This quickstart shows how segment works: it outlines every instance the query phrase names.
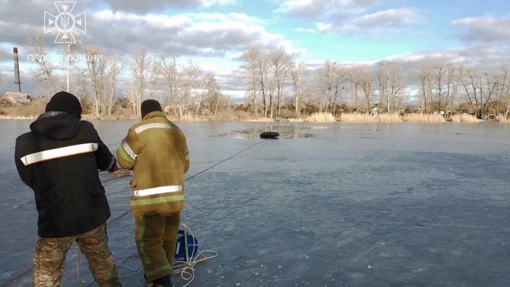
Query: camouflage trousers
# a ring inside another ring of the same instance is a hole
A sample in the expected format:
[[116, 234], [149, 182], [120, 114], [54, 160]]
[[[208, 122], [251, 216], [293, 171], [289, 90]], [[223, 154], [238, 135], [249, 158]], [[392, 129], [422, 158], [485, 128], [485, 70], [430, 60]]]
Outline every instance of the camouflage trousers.
[[89, 267], [96, 282], [101, 287], [121, 287], [118, 276], [118, 272], [111, 252], [108, 247], [108, 239], [106, 231], [106, 223], [94, 229], [81, 235], [59, 238], [43, 238], [39, 237], [36, 244], [36, 248], [33, 260], [33, 273], [31, 281], [31, 286], [36, 287], [58, 287], [61, 283], [61, 277], [64, 270], [66, 254], [73, 243], [77, 243], [81, 252], [86, 257]]

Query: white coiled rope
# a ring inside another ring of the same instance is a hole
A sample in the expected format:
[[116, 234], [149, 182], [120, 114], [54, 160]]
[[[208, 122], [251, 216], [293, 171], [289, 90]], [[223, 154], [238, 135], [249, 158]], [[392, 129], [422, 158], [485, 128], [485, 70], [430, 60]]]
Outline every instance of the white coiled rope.
[[[205, 250], [199, 251], [197, 245], [193, 244], [193, 249], [190, 255], [188, 245], [193, 242], [188, 242], [188, 234], [195, 238], [190, 228], [185, 224], [181, 222], [180, 227], [184, 232], [184, 240], [185, 244], [184, 248], [186, 256], [185, 261], [175, 261], [172, 266], [172, 274], [179, 274], [183, 280], [188, 281], [183, 287], [187, 286], [191, 283], [195, 276], [195, 272], [194, 267], [196, 264], [218, 256], [217, 252], [213, 250]], [[209, 255], [205, 254], [209, 253]]]

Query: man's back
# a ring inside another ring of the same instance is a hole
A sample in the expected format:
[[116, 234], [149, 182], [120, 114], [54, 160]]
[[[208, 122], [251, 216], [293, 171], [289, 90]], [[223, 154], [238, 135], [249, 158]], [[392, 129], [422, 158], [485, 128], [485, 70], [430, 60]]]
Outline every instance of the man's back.
[[16, 141], [15, 162], [22, 180], [34, 190], [39, 217], [38, 224], [40, 237], [61, 237], [70, 236], [86, 232], [104, 223], [110, 217], [110, 212], [103, 187], [98, 176], [98, 169], [109, 170], [116, 161], [102, 141], [91, 123], [82, 121], [74, 115], [69, 113], [54, 112], [44, 114], [29, 126], [32, 131], [19, 136]]
[[184, 175], [189, 167], [188, 153], [185, 136], [177, 126], [168, 120], [162, 112], [156, 111], [147, 115], [142, 122], [136, 124], [129, 130], [128, 134], [117, 151], [117, 157], [122, 168], [133, 169], [131, 205], [134, 215], [143, 215], [152, 213], [167, 214], [182, 210], [184, 205]]

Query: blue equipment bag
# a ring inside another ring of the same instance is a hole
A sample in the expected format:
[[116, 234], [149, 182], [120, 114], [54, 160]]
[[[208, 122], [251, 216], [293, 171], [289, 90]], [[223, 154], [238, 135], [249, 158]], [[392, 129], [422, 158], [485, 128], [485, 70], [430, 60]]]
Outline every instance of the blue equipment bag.
[[179, 229], [176, 244], [175, 259], [176, 263], [178, 261], [186, 262], [193, 259], [197, 254], [199, 245], [197, 239], [192, 235], [186, 232], [182, 229]]

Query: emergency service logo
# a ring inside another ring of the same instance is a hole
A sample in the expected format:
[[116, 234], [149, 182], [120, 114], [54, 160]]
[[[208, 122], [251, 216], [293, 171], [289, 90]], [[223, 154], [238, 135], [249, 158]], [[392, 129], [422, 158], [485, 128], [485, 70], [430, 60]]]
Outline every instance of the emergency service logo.
[[73, 14], [73, 10], [76, 4], [76, 1], [53, 1], [59, 14], [55, 15], [48, 12], [44, 11], [44, 32], [45, 34], [55, 30], [59, 31], [54, 43], [66, 43], [64, 44], [76, 43], [76, 41], [72, 31], [76, 30], [86, 34], [86, 12], [82, 12], [76, 15]]

